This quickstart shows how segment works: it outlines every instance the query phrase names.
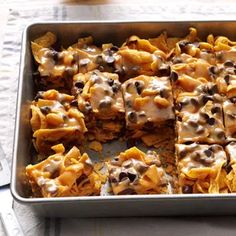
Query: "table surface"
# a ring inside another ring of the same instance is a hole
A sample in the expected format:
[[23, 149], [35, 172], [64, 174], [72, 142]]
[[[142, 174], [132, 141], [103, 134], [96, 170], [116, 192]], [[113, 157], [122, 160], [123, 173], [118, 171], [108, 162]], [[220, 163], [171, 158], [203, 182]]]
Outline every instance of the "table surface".
[[[98, 219], [57, 219], [41, 218], [36, 216], [28, 209], [14, 202], [17, 215], [26, 235], [112, 235], [116, 236], [129, 235], [182, 235], [206, 235], [210, 236], [227, 235], [236, 235], [236, 217], [219, 216], [215, 217], [141, 217]], [[113, 6], [114, 9], [119, 9], [114, 14], [114, 19], [142, 19], [146, 16], [144, 9], [141, 13], [136, 9], [141, 9], [144, 4], [150, 6], [147, 10], [154, 14], [158, 6], [162, 6], [163, 1], [151, 0], [80, 0], [67, 0], [63, 1], [57, 0], [35, 0], [31, 1], [23, 0], [8, 0], [6, 1], [0, 1], [0, 56], [3, 55], [0, 60], [0, 64], [4, 62], [5, 58], [3, 42], [7, 40], [7, 33], [12, 23], [7, 24], [10, 15], [14, 15], [15, 20], [29, 18], [30, 10], [29, 10], [20, 18], [18, 14], [26, 9], [32, 9], [32, 13], [42, 8], [49, 9], [53, 6], [81, 6], [85, 9], [87, 9], [87, 13], [81, 14], [82, 19], [111, 19], [113, 16], [106, 17], [101, 9]], [[227, 5], [218, 0], [195, 0], [190, 2], [185, 0], [175, 1], [177, 0], [168, 0], [165, 4], [170, 7], [171, 11], [167, 10], [164, 15], [165, 19], [178, 19], [178, 16], [172, 16], [173, 12], [179, 12], [184, 14], [191, 19], [205, 18], [218, 19], [235, 19], [236, 5], [234, 0], [228, 0]], [[2, 127], [8, 128], [9, 124], [5, 119], [4, 113], [8, 112], [8, 108], [4, 110], [1, 106], [1, 99], [7, 98], [7, 91], [15, 92], [15, 90], [11, 90], [7, 86], [11, 86], [11, 82], [2, 89], [0, 84], [0, 140], [6, 153], [11, 153], [9, 145], [12, 141], [12, 132], [10, 135], [6, 134]], [[0, 67], [0, 82], [6, 76], [10, 80], [14, 72], [5, 66]], [[103, 14], [99, 15], [93, 15], [97, 8]], [[13, 70], [17, 70], [19, 64], [14, 62]], [[75, 12], [71, 19], [78, 19]], [[4, 234], [0, 224], [0, 235]], [[183, 9], [174, 11], [175, 6]], [[189, 15], [185, 14], [189, 9], [192, 13]], [[182, 15], [178, 15], [181, 19], [185, 19]], [[118, 15], [122, 11], [122, 17]], [[13, 126], [8, 130], [14, 130]], [[14, 117], [14, 108], [12, 113]], [[155, 5], [153, 9], [149, 10]]]

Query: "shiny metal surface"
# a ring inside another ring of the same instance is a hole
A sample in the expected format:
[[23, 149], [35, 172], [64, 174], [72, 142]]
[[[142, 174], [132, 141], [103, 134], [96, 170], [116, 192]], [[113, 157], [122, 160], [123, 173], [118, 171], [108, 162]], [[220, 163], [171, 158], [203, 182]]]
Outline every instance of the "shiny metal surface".
[[33, 99], [33, 83], [32, 74], [33, 68], [32, 57], [30, 47], [30, 41], [34, 39], [48, 31], [51, 31], [58, 35], [63, 46], [67, 46], [75, 41], [82, 36], [91, 35], [95, 38], [97, 43], [102, 42], [112, 42], [119, 45], [130, 35], [135, 34], [141, 37], [155, 37], [164, 30], [167, 30], [170, 36], [185, 36], [190, 26], [196, 27], [199, 31], [202, 38], [211, 33], [218, 35], [222, 34], [236, 40], [234, 29], [236, 29], [236, 22], [226, 21], [218, 22], [210, 22], [65, 22], [38, 23], [28, 26], [25, 31], [23, 37], [22, 51], [19, 82], [14, 150], [11, 189], [14, 197], [18, 202], [31, 206], [33, 210], [40, 215], [62, 217], [72, 216], [93, 217], [120, 216], [138, 216], [171, 215], [204, 215], [235, 214], [236, 210], [236, 194], [202, 194], [180, 195], [176, 194], [170, 195], [143, 195], [121, 196], [112, 196], [57, 198], [30, 198], [28, 189], [25, 184], [24, 167], [31, 162], [31, 130], [29, 122], [30, 116], [29, 102]]

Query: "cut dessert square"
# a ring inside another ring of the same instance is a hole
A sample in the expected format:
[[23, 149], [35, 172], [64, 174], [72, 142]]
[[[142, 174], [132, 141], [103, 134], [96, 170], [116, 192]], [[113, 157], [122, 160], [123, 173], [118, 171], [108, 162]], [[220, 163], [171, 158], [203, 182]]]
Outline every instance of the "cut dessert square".
[[179, 175], [179, 183], [180, 193], [214, 193], [227, 192], [226, 177], [226, 172], [225, 167], [227, 163], [227, 159], [226, 154], [221, 146], [216, 144], [212, 145], [203, 145], [194, 143], [189, 145], [180, 144], [176, 144], [177, 163], [177, 167]]
[[216, 67], [213, 66], [203, 59], [199, 58], [196, 58], [186, 55], [184, 59], [182, 59], [177, 63], [172, 65], [171, 68], [171, 73], [170, 77], [172, 81], [174, 94], [175, 97], [178, 97], [178, 95], [184, 92], [191, 92], [195, 91], [198, 87], [209, 82], [214, 81], [214, 76], [211, 71], [212, 69]]
[[226, 182], [231, 193], [232, 192], [236, 192], [236, 142], [232, 142], [228, 144], [225, 149], [227, 154], [228, 154], [229, 158], [229, 165], [230, 171], [227, 176], [226, 178]]
[[141, 75], [146, 75], [151, 76], [155, 75], [162, 76], [169, 76], [170, 72], [170, 67], [167, 61], [167, 54], [163, 51], [168, 51], [168, 48], [158, 49], [162, 46], [167, 46], [167, 42], [163, 41], [163, 42], [158, 41], [158, 38], [148, 40], [144, 39], [140, 39], [139, 37], [133, 35], [123, 44], [116, 54], [116, 59], [115, 64], [116, 72], [119, 73], [121, 80], [123, 81], [130, 78]]
[[177, 108], [176, 113], [177, 117], [176, 128], [178, 136], [178, 143], [198, 142], [202, 143], [211, 144], [211, 143], [224, 144], [225, 142], [225, 130], [223, 122], [223, 118], [222, 105], [223, 99], [217, 92], [217, 86], [211, 83], [209, 83], [199, 87], [195, 92], [191, 93], [183, 93], [179, 95], [176, 101]]
[[109, 175], [109, 180], [111, 184], [113, 193], [116, 195], [131, 194], [154, 194], [169, 193], [168, 188], [168, 179], [161, 165], [160, 159], [158, 155], [153, 151], [148, 151], [146, 154], [141, 151], [135, 147], [133, 147], [121, 153], [115, 159], [107, 163], [108, 167]]
[[84, 115], [75, 108], [70, 106], [70, 103], [74, 100], [74, 96], [69, 95], [60, 93], [55, 90], [49, 90], [45, 92], [39, 92], [34, 100], [31, 105], [32, 116], [30, 121], [32, 128], [33, 132], [34, 144], [37, 151], [41, 154], [48, 154], [51, 150], [51, 146], [60, 143], [66, 144], [81, 143], [84, 138], [84, 134], [87, 130], [85, 126], [84, 119]]
[[146, 131], [150, 131], [157, 127], [165, 125], [172, 124], [175, 117], [173, 109], [173, 99], [171, 87], [170, 82], [168, 77], [146, 76], [142, 75], [137, 77], [130, 79], [123, 83], [122, 87], [125, 104], [125, 110], [126, 124], [128, 131], [128, 136], [135, 138], [140, 137]]
[[84, 74], [81, 73], [74, 76], [73, 80], [73, 84], [72, 93], [76, 96], [76, 100], [72, 103], [85, 115], [85, 120], [88, 130], [89, 138], [104, 142], [119, 137], [121, 131], [123, 126], [124, 120], [124, 113], [125, 115], [124, 104], [121, 89], [121, 83], [119, 82], [119, 78], [117, 74], [102, 72], [95, 70], [95, 71]]
[[229, 100], [226, 100], [223, 104], [224, 117], [225, 127], [226, 136], [228, 141], [236, 141], [236, 102], [235, 98], [233, 98]]
[[52, 149], [56, 154], [50, 156], [46, 159], [38, 164], [32, 165], [31, 164], [26, 167], [26, 174], [32, 187], [32, 191], [36, 196], [51, 197], [81, 196], [99, 195], [102, 183], [98, 173], [95, 172], [91, 160], [85, 152], [82, 156], [79, 149], [74, 146], [68, 153], [66, 153], [63, 144], [59, 144], [52, 147]]
[[38, 68], [35, 78], [36, 83], [41, 90], [50, 89], [56, 89], [60, 91], [69, 91], [72, 85], [73, 77], [76, 73], [85, 73], [93, 70], [98, 68], [100, 70], [109, 72], [114, 71], [114, 64], [115, 58], [113, 55], [117, 50], [118, 52], [118, 47], [114, 46], [110, 43], [111, 44], [104, 44], [100, 47], [94, 46], [92, 37], [79, 38], [78, 42], [65, 49], [58, 51], [52, 48], [55, 44], [57, 40], [55, 35], [49, 32], [44, 35], [31, 42], [31, 46], [34, 58]]

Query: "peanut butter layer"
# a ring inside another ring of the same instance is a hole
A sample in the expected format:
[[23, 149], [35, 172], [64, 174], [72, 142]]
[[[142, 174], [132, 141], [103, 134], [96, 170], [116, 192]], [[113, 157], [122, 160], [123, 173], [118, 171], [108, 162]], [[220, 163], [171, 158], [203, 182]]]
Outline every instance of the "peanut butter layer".
[[99, 195], [100, 193], [101, 184], [102, 184], [98, 174], [94, 170], [93, 165], [90, 159], [85, 152], [82, 156], [78, 148], [74, 147], [66, 154], [63, 144], [59, 144], [52, 147], [56, 154], [50, 156], [46, 159], [38, 164], [32, 165], [31, 164], [26, 167], [26, 174], [32, 187], [33, 194], [38, 197], [42, 196], [47, 198], [52, 197], [81, 196]]
[[180, 193], [215, 193], [226, 192], [228, 191], [226, 183], [226, 172], [224, 168], [227, 162], [227, 158], [225, 153], [222, 147], [216, 144], [212, 145], [202, 145], [194, 143], [189, 145], [180, 144], [176, 144], [177, 164], [179, 175], [179, 181]]
[[235, 103], [236, 101], [233, 99], [229, 100], [226, 100], [223, 104], [224, 118], [225, 126], [226, 136], [228, 141], [236, 141], [236, 105]]
[[119, 136], [119, 134], [123, 126], [124, 120], [124, 113], [125, 115], [124, 104], [121, 89], [121, 83], [119, 82], [119, 78], [117, 74], [115, 74], [104, 72], [103, 73], [96, 70], [95, 71], [84, 74], [81, 73], [74, 76], [74, 80], [73, 85], [72, 92], [77, 98], [74, 105], [85, 115], [86, 119], [86, 124], [90, 133], [94, 135], [95, 139], [102, 141], [110, 140]]
[[145, 154], [135, 147], [133, 147], [123, 152], [117, 157], [113, 161], [108, 162], [109, 180], [111, 184], [113, 193], [116, 195], [133, 194], [153, 194], [168, 193], [167, 184], [168, 186], [168, 180], [163, 169], [158, 155], [153, 151], [149, 151]]
[[49, 90], [45, 92], [39, 92], [37, 96], [35, 101], [33, 101], [31, 106], [32, 116], [30, 122], [32, 127], [35, 147], [38, 152], [42, 154], [46, 154], [50, 152], [51, 146], [60, 143], [68, 144], [72, 142], [79, 143], [83, 142], [84, 134], [87, 130], [85, 126], [84, 119], [84, 115], [76, 109], [70, 106], [70, 103], [73, 101], [74, 97], [69, 95], [60, 93], [55, 90]]
[[143, 129], [151, 129], [154, 127], [162, 125], [174, 119], [173, 104], [173, 100], [171, 88], [170, 83], [168, 77], [154, 77], [146, 76], [142, 75], [128, 80], [122, 85], [124, 99], [125, 103], [126, 115], [126, 123], [127, 129], [131, 130], [136, 131]]
[[228, 154], [229, 160], [229, 168], [230, 170], [226, 178], [226, 182], [231, 193], [232, 192], [236, 192], [236, 142], [232, 142], [228, 144], [225, 149], [227, 154]]
[[176, 109], [177, 119], [176, 126], [178, 137], [178, 143], [196, 142], [212, 144], [214, 143], [223, 144], [225, 143], [225, 130], [223, 122], [223, 118], [222, 105], [223, 99], [217, 92], [217, 86], [213, 84], [208, 83], [192, 93], [183, 93], [177, 98], [176, 102], [177, 110]]

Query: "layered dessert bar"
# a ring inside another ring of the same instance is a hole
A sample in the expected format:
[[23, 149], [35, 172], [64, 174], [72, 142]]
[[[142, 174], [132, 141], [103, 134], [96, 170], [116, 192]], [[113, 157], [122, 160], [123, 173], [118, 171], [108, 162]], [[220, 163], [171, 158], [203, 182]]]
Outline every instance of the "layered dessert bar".
[[224, 150], [221, 146], [216, 144], [210, 145], [203, 145], [194, 143], [189, 145], [180, 144], [176, 144], [177, 166], [178, 171], [179, 175], [179, 188], [180, 193], [215, 193], [226, 192], [228, 191], [226, 183], [226, 172], [225, 167], [227, 163], [227, 159], [226, 154]]
[[122, 81], [136, 76], [143, 75], [154, 76], [152, 75], [163, 76], [169, 76], [170, 72], [170, 67], [167, 61], [167, 54], [157, 47], [161, 45], [154, 39], [150, 40], [142, 39], [136, 36], [131, 36], [122, 46], [117, 53], [115, 64], [116, 72], [119, 74]]
[[196, 142], [210, 144], [225, 144], [225, 130], [223, 120], [223, 115], [222, 106], [223, 98], [218, 93], [217, 87], [214, 83], [209, 83], [199, 87], [195, 92], [191, 93], [183, 93], [179, 95], [176, 101], [176, 116], [177, 114], [176, 128], [178, 136], [178, 143]]
[[150, 131], [158, 127], [173, 124], [175, 117], [173, 109], [173, 99], [171, 87], [170, 82], [168, 77], [164, 77], [148, 76], [142, 75], [128, 80], [122, 84], [122, 87], [125, 105], [125, 113], [127, 132], [129, 137], [136, 138], [142, 136], [145, 132]]
[[116, 195], [135, 194], [157, 194], [168, 193], [168, 179], [163, 169], [158, 155], [153, 151], [148, 151], [146, 154], [135, 147], [132, 147], [124, 152], [120, 153], [115, 159], [107, 163], [109, 174], [109, 180], [111, 184], [113, 193]]
[[115, 58], [113, 55], [119, 49], [111, 44], [103, 44], [100, 48], [93, 44], [93, 39], [91, 36], [84, 38], [79, 38], [77, 43], [70, 46], [66, 49], [58, 50], [55, 49], [55, 45], [57, 40], [55, 35], [49, 32], [44, 35], [31, 42], [32, 52], [36, 63], [38, 67], [38, 69], [35, 77], [35, 81], [40, 90], [51, 89], [56, 89], [60, 91], [64, 91], [68, 92], [71, 88], [73, 79], [73, 75], [77, 74], [78, 72], [83, 73], [97, 69], [97, 68], [102, 71], [107, 71], [109, 72], [114, 70], [114, 64]]
[[72, 93], [77, 97], [73, 104], [86, 116], [85, 120], [88, 131], [89, 139], [95, 139], [104, 142], [119, 137], [123, 127], [124, 123], [124, 114], [125, 116], [124, 104], [121, 89], [121, 83], [119, 82], [119, 78], [117, 74], [102, 72], [97, 70], [83, 74], [81, 73], [74, 76], [73, 80], [73, 84]]
[[84, 196], [99, 195], [102, 183], [100, 179], [98, 174], [94, 171], [93, 165], [88, 155], [85, 153], [81, 155], [80, 151], [75, 146], [66, 153], [63, 144], [59, 144], [52, 147], [52, 150], [55, 151], [55, 154], [50, 156], [46, 159], [38, 164], [32, 165], [31, 164], [26, 167], [26, 174], [28, 178], [32, 188], [34, 195], [40, 197], [40, 196], [49, 198], [50, 197]]
[[61, 143], [65, 145], [75, 144], [82, 143], [84, 138], [84, 133], [88, 130], [85, 126], [84, 120], [84, 116], [77, 108], [71, 107], [70, 103], [74, 100], [74, 96], [69, 95], [60, 93], [55, 90], [49, 90], [45, 92], [39, 92], [36, 97], [36, 99], [32, 102], [31, 107], [32, 116], [30, 122], [32, 127], [33, 133], [33, 142], [36, 149], [40, 154], [48, 154], [51, 150], [51, 146]]

